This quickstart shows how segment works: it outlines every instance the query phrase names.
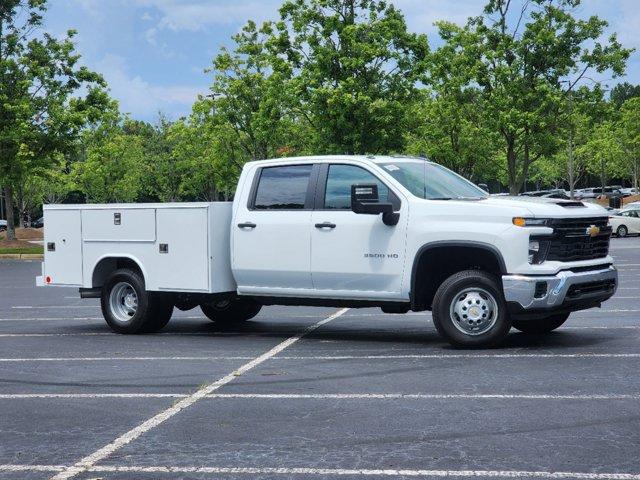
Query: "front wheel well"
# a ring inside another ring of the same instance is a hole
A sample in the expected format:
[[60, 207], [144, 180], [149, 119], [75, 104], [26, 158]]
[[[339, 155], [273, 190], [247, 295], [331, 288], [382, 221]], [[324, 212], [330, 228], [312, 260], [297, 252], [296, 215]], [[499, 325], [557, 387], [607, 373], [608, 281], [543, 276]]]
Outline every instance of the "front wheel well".
[[416, 256], [412, 272], [411, 287], [411, 298], [412, 310], [417, 311], [430, 309], [436, 292], [442, 283], [452, 275], [461, 271], [477, 269], [494, 275], [500, 278], [501, 274], [506, 273], [504, 262], [499, 252], [492, 246], [481, 244], [439, 244], [432, 246], [428, 245], [422, 248]]

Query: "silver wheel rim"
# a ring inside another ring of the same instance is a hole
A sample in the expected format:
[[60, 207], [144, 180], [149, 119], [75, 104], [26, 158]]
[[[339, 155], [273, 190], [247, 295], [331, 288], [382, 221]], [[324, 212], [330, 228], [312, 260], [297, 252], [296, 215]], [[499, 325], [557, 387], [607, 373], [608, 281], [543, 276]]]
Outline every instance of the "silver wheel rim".
[[450, 307], [450, 319], [458, 330], [467, 335], [475, 336], [483, 334], [490, 330], [496, 323], [499, 311], [497, 302], [492, 294], [482, 288], [472, 287], [463, 290], [456, 295], [452, 301]]
[[625, 237], [627, 233], [626, 227], [622, 226], [621, 226], [619, 227], [618, 228], [618, 232], [617, 232], [619, 237]]
[[122, 323], [129, 323], [136, 313], [138, 308], [138, 298], [135, 290], [128, 282], [118, 282], [112, 289], [109, 298], [109, 306], [112, 314], [116, 320]]

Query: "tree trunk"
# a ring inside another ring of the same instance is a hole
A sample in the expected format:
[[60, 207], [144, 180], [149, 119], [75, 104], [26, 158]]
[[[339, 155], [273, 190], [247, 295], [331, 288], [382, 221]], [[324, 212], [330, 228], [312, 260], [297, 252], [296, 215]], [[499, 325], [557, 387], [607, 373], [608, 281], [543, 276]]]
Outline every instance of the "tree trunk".
[[507, 147], [507, 159], [508, 175], [509, 191], [510, 195], [518, 195], [519, 191], [518, 179], [517, 178], [516, 159], [516, 155], [514, 146], [514, 142], [512, 140], [508, 140]]
[[568, 180], [570, 192], [570, 199], [574, 200], [575, 196], [575, 187], [576, 181], [574, 160], [573, 151], [573, 142], [570, 134], [567, 153], [568, 155], [568, 161], [567, 165], [568, 169]]
[[13, 192], [13, 188], [9, 185], [4, 186], [5, 200], [5, 209], [7, 224], [7, 234], [6, 239], [10, 241], [12, 240], [16, 240], [15, 231], [14, 215]]

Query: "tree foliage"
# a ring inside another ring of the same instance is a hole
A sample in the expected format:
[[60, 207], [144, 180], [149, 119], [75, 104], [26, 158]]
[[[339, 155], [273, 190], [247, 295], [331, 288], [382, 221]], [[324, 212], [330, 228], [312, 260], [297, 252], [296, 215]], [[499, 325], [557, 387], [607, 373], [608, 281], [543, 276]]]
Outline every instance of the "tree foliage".
[[[72, 40], [75, 35], [73, 30], [68, 31], [66, 38], [60, 40], [48, 34], [39, 32], [46, 5], [45, 0], [0, 0], [0, 183], [4, 184], [9, 239], [14, 239], [13, 195], [16, 190], [24, 187], [29, 177], [55, 164], [56, 155], [73, 148], [75, 140], [87, 122], [99, 117], [107, 101], [106, 93], [102, 89], [104, 83], [101, 76], [80, 65]], [[84, 94], [78, 94], [81, 88]]]

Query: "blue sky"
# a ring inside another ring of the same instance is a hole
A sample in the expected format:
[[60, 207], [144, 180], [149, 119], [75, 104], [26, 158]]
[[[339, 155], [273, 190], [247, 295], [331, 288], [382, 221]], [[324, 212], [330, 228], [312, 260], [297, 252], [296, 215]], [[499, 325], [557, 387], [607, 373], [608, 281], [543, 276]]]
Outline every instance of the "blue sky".
[[[189, 113], [191, 105], [198, 94], [206, 94], [212, 78], [204, 72], [221, 46], [231, 44], [230, 37], [239, 30], [248, 19], [259, 21], [276, 18], [281, 0], [51, 0], [49, 11], [46, 16], [46, 30], [61, 36], [69, 27], [78, 30], [77, 47], [86, 65], [103, 74], [109, 83], [112, 96], [119, 100], [122, 110], [136, 118], [153, 121], [160, 111], [173, 119]], [[442, 19], [462, 24], [468, 16], [479, 15], [486, 0], [390, 0], [404, 12], [411, 30], [427, 33], [432, 47], [439, 45], [433, 22]], [[616, 32], [625, 46], [640, 49], [640, 2], [636, 0], [584, 0], [577, 13], [581, 16], [598, 15], [610, 23], [609, 32]], [[635, 51], [629, 63], [625, 80], [635, 84], [640, 83], [640, 54]], [[612, 85], [616, 82], [604, 78], [604, 83]]]

